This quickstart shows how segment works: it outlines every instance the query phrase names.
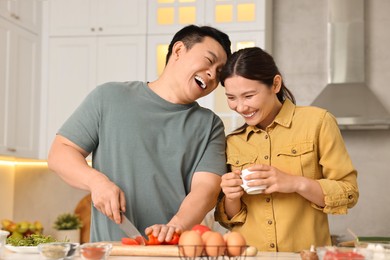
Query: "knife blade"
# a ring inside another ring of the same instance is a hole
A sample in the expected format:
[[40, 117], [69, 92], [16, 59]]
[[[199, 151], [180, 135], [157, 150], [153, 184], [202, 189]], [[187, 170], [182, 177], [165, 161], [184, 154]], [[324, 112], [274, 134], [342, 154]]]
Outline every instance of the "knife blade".
[[123, 232], [129, 237], [136, 240], [140, 245], [145, 245], [145, 240], [141, 234], [128, 218], [127, 218], [123, 212], [121, 212], [122, 219], [122, 223], [118, 225]]

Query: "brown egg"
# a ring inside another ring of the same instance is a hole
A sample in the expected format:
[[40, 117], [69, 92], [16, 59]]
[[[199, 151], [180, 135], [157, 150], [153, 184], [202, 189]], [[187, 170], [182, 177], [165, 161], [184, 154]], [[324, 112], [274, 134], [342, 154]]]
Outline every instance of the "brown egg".
[[228, 233], [226, 237], [227, 249], [229, 256], [239, 256], [245, 251], [246, 245], [246, 241], [244, 237], [238, 232], [233, 231], [229, 233]]
[[223, 236], [225, 243], [227, 242], [227, 238], [229, 234], [230, 233], [225, 233]]
[[220, 256], [224, 254], [226, 247], [226, 245], [222, 235], [218, 232], [211, 232], [207, 237], [205, 243], [205, 250], [207, 255], [210, 256]]
[[207, 231], [205, 232], [201, 235], [201, 236], [204, 243], [205, 245], [205, 242], [210, 234], [212, 234], [213, 231]]
[[184, 231], [181, 235], [179, 241], [179, 245], [180, 255], [184, 256], [193, 257], [197, 257], [201, 255], [203, 251], [204, 247], [203, 245], [203, 241], [200, 234], [198, 232], [191, 230], [187, 231]]

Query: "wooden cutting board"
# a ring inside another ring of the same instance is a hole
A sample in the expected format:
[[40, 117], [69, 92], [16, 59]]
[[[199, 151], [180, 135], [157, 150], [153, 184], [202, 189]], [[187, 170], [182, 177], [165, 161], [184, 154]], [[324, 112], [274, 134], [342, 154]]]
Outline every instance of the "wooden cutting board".
[[[112, 250], [110, 255], [115, 256], [154, 256], [179, 257], [179, 251], [178, 246], [170, 245], [157, 245], [151, 246], [153, 245], [145, 246], [123, 245], [119, 242], [111, 242], [113, 246]], [[246, 249], [246, 256], [255, 256], [257, 253], [257, 249], [251, 246]]]
[[111, 252], [110, 255], [117, 256], [179, 256], [179, 251], [177, 246], [169, 245], [140, 246], [132, 245], [123, 245], [119, 242], [120, 243], [113, 243], [113, 247]]

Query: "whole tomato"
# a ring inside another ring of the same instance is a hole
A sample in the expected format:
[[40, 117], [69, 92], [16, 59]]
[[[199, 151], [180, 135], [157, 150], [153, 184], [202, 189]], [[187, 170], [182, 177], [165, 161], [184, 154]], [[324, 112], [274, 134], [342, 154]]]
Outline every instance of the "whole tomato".
[[177, 245], [179, 241], [180, 237], [180, 235], [179, 234], [175, 232], [173, 235], [172, 239], [171, 240], [167, 242], [168, 241], [164, 241], [164, 243], [162, 244], [169, 245]]
[[149, 245], [177, 245], [179, 241], [180, 236], [179, 234], [175, 232], [173, 235], [172, 239], [169, 241], [160, 242], [157, 237], [156, 238], [153, 234], [149, 234], [148, 237], [148, 241], [146, 241], [146, 244]]
[[201, 224], [197, 224], [193, 226], [192, 229], [192, 230], [196, 231], [201, 235], [207, 231], [211, 231], [211, 229], [207, 226]]
[[159, 245], [163, 244], [157, 239], [159, 238], [155, 237], [152, 233], [148, 235], [148, 240], [146, 241], [146, 245]]

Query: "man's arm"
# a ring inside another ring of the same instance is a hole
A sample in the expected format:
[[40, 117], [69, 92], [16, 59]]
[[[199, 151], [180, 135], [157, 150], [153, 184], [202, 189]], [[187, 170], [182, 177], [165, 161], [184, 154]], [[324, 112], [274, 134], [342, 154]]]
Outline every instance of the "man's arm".
[[183, 230], [191, 229], [194, 225], [202, 222], [207, 213], [215, 207], [220, 190], [221, 177], [216, 174], [208, 172], [198, 172], [194, 174], [191, 186], [191, 190], [190, 192], [183, 201], [177, 213], [171, 220], [168, 225], [172, 224], [176, 225], [181, 226]]
[[125, 211], [125, 200], [123, 191], [118, 186], [112, 182], [102, 173], [89, 166], [85, 158], [88, 156], [88, 152], [87, 152], [77, 145], [61, 135], [57, 135], [55, 138], [49, 153], [48, 160], [49, 169], [55, 172], [66, 182], [70, 185], [77, 188], [87, 190], [91, 192], [93, 205], [104, 214], [117, 223], [121, 223], [120, 211]]
[[145, 231], [146, 235], [151, 233], [161, 241], [170, 241], [174, 232], [180, 233], [185, 230], [191, 229], [194, 225], [202, 222], [207, 213], [215, 207], [220, 190], [221, 177], [216, 174], [208, 172], [196, 172], [193, 177], [190, 192], [183, 201], [176, 215], [165, 225], [161, 225], [157, 224], [151, 227], [148, 227]]

